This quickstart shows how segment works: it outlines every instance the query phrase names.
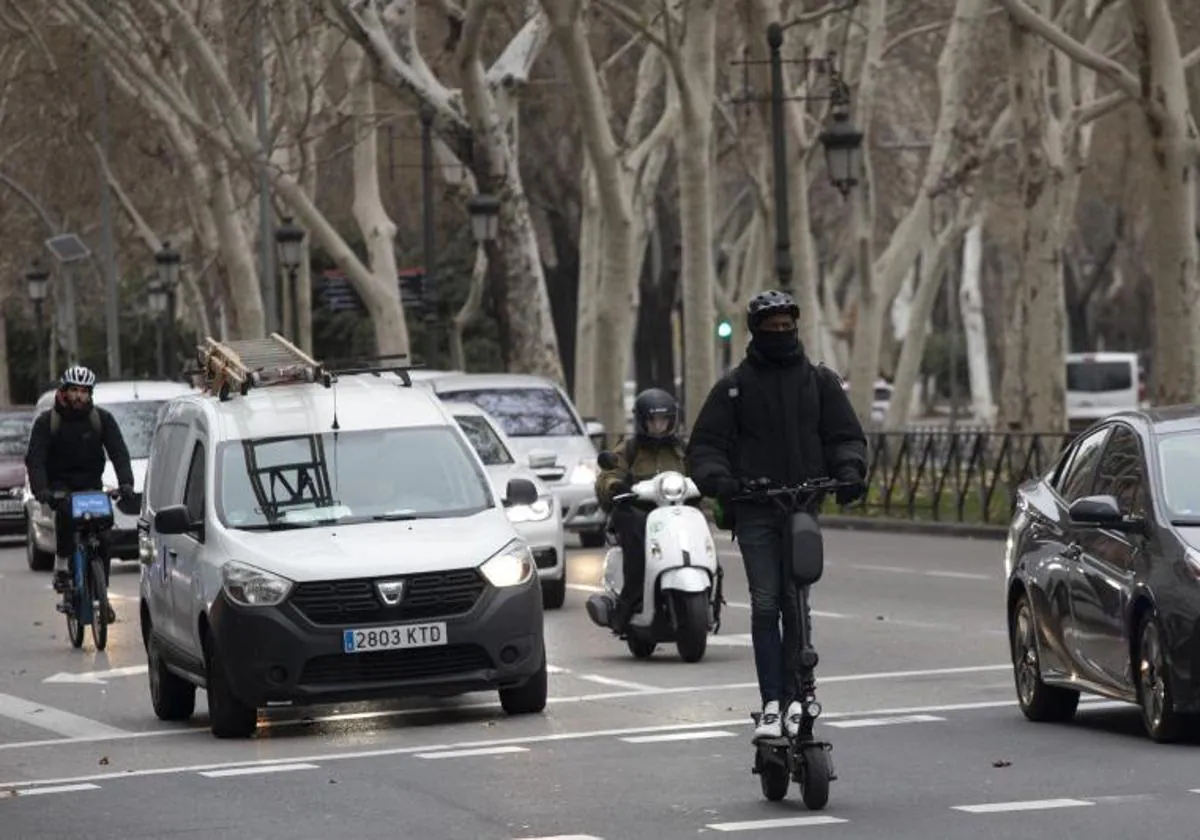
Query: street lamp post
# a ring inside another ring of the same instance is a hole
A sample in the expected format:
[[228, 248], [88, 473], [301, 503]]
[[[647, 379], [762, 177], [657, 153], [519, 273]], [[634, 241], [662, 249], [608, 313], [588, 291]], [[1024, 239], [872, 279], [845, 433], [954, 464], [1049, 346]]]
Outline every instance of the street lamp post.
[[168, 296], [164, 285], [160, 279], [154, 278], [149, 283], [147, 288], [149, 309], [154, 317], [155, 331], [156, 365], [158, 379], [166, 379], [166, 366], [164, 342], [165, 334], [165, 321], [169, 305]]
[[296, 292], [298, 272], [303, 260], [303, 243], [306, 231], [294, 224], [292, 217], [284, 217], [281, 226], [275, 231], [275, 239], [279, 253], [279, 262], [286, 272], [287, 278], [287, 286], [282, 297], [281, 333], [292, 341], [297, 341], [299, 330], [298, 296]]
[[424, 306], [424, 316], [426, 339], [426, 366], [432, 369], [435, 365], [439, 347], [437, 331], [438, 301], [438, 289], [436, 271], [433, 166], [433, 125], [436, 115], [434, 108], [427, 103], [422, 103], [419, 112], [421, 127], [421, 157], [422, 177], [424, 269], [422, 295]]
[[40, 260], [35, 259], [25, 275], [27, 286], [28, 295], [34, 307], [35, 321], [36, 372], [35, 383], [40, 394], [42, 377], [49, 375], [45, 369], [44, 355], [46, 342], [43, 334], [44, 330], [44, 303], [49, 291], [50, 272], [42, 266]]
[[819, 137], [826, 154], [827, 171], [831, 184], [840, 191], [844, 198], [848, 197], [853, 187], [857, 185], [860, 162], [860, 151], [864, 134], [854, 126], [849, 113], [850, 99], [848, 86], [839, 74], [834, 73], [832, 78], [831, 109], [829, 124]]
[[500, 206], [500, 200], [488, 193], [479, 193], [471, 198], [468, 202], [468, 210], [470, 215], [473, 237], [477, 244], [485, 245], [494, 242], [498, 235]]
[[159, 311], [162, 333], [159, 343], [162, 348], [159, 354], [166, 358], [160, 365], [160, 377], [174, 375], [174, 355], [176, 351], [174, 329], [176, 291], [180, 275], [181, 258], [178, 252], [172, 248], [169, 241], [164, 241], [161, 249], [155, 256], [157, 272], [158, 291], [161, 296]]

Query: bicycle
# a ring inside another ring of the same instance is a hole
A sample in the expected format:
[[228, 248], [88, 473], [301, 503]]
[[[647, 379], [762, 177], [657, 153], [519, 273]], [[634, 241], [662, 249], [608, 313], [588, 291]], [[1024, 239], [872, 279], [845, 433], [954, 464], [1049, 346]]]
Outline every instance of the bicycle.
[[[790, 555], [790, 573], [783, 576], [785, 595], [795, 597], [795, 615], [801, 618], [797, 627], [788, 627], [792, 622], [784, 621], [783, 643], [787, 656], [787, 670], [793, 691], [792, 697], [801, 701], [802, 715], [798, 734], [794, 738], [785, 731], [779, 738], [761, 738], [754, 741], [756, 752], [752, 773], [759, 776], [763, 794], [771, 802], [785, 798], [791, 780], [799, 785], [803, 802], [811, 810], [822, 810], [828, 802], [830, 783], [837, 779], [831, 758], [832, 744], [814, 737], [814, 725], [822, 710], [816, 698], [815, 670], [820, 658], [812, 645], [809, 588], [823, 576], [823, 538], [815, 516], [808, 511], [817, 509], [825, 493], [857, 483], [822, 478], [791, 486], [772, 486], [766, 479], [749, 482], [744, 492], [732, 498], [732, 502], [773, 503], [785, 514], [790, 515], [790, 524], [780, 560]], [[762, 712], [751, 712], [751, 717], [757, 727]]]
[[85, 491], [53, 494], [52, 506], [69, 503], [76, 537], [76, 547], [72, 557], [69, 581], [56, 610], [66, 615], [69, 640], [74, 648], [82, 647], [85, 625], [90, 625], [93, 640], [97, 650], [104, 650], [107, 643], [108, 616], [110, 604], [107, 589], [104, 561], [101, 555], [100, 535], [114, 526], [113, 500], [119, 498], [119, 491], [109, 491]]

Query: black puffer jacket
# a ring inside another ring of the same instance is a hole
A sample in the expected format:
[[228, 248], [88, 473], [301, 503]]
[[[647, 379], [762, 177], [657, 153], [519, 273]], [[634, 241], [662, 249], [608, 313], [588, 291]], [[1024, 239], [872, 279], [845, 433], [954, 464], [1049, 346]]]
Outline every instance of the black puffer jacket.
[[836, 372], [823, 365], [813, 365], [802, 350], [782, 362], [769, 360], [756, 351], [752, 342], [744, 361], [712, 387], [691, 433], [687, 453], [688, 471], [704, 496], [715, 496], [721, 479], [749, 480], [763, 478], [788, 486], [815, 478], [862, 479], [866, 474], [866, 437]]
[[[32, 493], [36, 496], [46, 491], [84, 491], [101, 489], [104, 469], [106, 463], [105, 452], [112, 461], [119, 485], [133, 486], [134, 482], [128, 450], [116, 419], [103, 408], [96, 407], [100, 422], [100, 434], [96, 431], [90, 418], [91, 407], [83, 411], [74, 410], [57, 401], [54, 406], [37, 417], [32, 427], [25, 461]], [[51, 431], [51, 412], [60, 414], [60, 425], [56, 433]]]

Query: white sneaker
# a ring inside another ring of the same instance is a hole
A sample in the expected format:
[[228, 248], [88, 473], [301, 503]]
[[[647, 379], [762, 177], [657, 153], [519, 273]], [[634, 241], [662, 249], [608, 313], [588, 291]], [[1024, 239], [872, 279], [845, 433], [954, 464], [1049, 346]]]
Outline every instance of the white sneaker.
[[802, 717], [802, 705], [799, 701], [793, 700], [788, 706], [784, 721], [787, 733], [789, 737], [794, 738], [798, 736], [800, 729]]
[[754, 738], [776, 738], [781, 737], [782, 733], [779, 711], [779, 705], [777, 701], [770, 701], [765, 705], [760, 719], [754, 733]]

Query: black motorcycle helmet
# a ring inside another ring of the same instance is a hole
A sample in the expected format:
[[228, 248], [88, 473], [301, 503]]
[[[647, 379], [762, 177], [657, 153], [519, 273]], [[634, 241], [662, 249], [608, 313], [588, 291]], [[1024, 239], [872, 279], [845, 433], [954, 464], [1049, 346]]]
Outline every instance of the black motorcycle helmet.
[[636, 397], [633, 408], [635, 431], [638, 437], [654, 440], [666, 440], [675, 436], [678, 430], [679, 408], [677, 401], [672, 395], [662, 389], [652, 388], [642, 392]]
[[752, 333], [757, 331], [762, 322], [771, 315], [786, 314], [795, 319], [799, 318], [799, 308], [793, 297], [785, 292], [774, 290], [769, 290], [754, 296], [747, 305], [747, 326]]

